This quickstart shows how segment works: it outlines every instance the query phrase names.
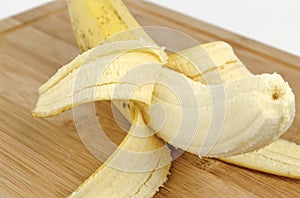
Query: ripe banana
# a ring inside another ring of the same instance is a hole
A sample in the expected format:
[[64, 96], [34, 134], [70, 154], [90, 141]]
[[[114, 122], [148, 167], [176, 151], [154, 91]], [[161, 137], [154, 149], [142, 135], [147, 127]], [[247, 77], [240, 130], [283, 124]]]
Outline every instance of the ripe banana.
[[[147, 131], [143, 119], [147, 121], [148, 126], [158, 133], [156, 134], [175, 146], [200, 155], [217, 156], [228, 156], [256, 149], [268, 144], [276, 139], [287, 130], [293, 120], [295, 108], [293, 92], [278, 74], [252, 76], [231, 50], [226, 50], [229, 46], [223, 43], [199, 46], [168, 57], [168, 61], [163, 49], [158, 47], [143, 30], [133, 31], [108, 39], [109, 36], [131, 29], [140, 27], [128, 11], [122, 2], [118, 0], [69, 0], [69, 6], [71, 22], [80, 48], [84, 51], [93, 48], [79, 56], [73, 61], [59, 70], [50, 80], [40, 87], [39, 92], [40, 96], [32, 115], [39, 117], [52, 116], [80, 104], [97, 100], [105, 100], [122, 101], [128, 99], [135, 102], [134, 111], [135, 118], [130, 132], [135, 131], [137, 122], [143, 126], [138, 129], [139, 133]], [[116, 186], [121, 186], [124, 182], [132, 185], [128, 191], [122, 190], [121, 194], [116, 193], [115, 196], [134, 196], [136, 191], [143, 193], [135, 196], [146, 197], [152, 196], [167, 177], [171, 160], [169, 150], [155, 155], [154, 160], [166, 159], [162, 167], [150, 166], [148, 172], [141, 173], [135, 184], [134, 173], [112, 169], [105, 164], [72, 195], [80, 197], [87, 195], [87, 191], [91, 192], [91, 196], [98, 196], [100, 192], [112, 194], [113, 192], [107, 187], [112, 185], [111, 178], [115, 175], [122, 175]], [[154, 136], [135, 138], [129, 134], [120, 145], [120, 149], [131, 147], [133, 151], [142, 151], [143, 145], [149, 143], [155, 149], [162, 147], [161, 140]], [[213, 118], [214, 108], [221, 106], [226, 107], [224, 126], [220, 131], [218, 140], [206, 138], [212, 134], [209, 125]], [[180, 129], [180, 124], [182, 112], [207, 116], [194, 118], [189, 115], [186, 125]], [[211, 94], [211, 90], [219, 90], [222, 83], [223, 98], [218, 101]], [[109, 161], [123, 161], [117, 150]], [[162, 116], [161, 109], [149, 107], [155, 103], [164, 107], [166, 117]], [[183, 101], [179, 101], [174, 92], [191, 98], [183, 97]], [[95, 186], [100, 180], [102, 185], [99, 192]], [[240, 125], [239, 118], [245, 118], [245, 125]], [[171, 86], [173, 90], [165, 89], [164, 82]], [[151, 176], [144, 186], [146, 175]], [[245, 105], [252, 108], [241, 111]], [[108, 182], [104, 183], [101, 178], [107, 178]], [[194, 134], [186, 134], [189, 132], [197, 132]], [[145, 75], [148, 81], [145, 85]], [[161, 120], [166, 120], [163, 126]], [[220, 55], [217, 51], [225, 52]], [[142, 64], [147, 66], [138, 68]], [[129, 77], [123, 78], [129, 73]], [[174, 120], [178, 121], [174, 126]], [[209, 139], [211, 142], [203, 141]], [[196, 128], [191, 128], [196, 124]]]

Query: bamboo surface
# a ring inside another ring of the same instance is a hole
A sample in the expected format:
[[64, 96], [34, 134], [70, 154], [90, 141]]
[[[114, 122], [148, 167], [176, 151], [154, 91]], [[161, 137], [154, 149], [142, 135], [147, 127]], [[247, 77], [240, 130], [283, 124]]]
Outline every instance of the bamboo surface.
[[[65, 1], [54, 1], [46, 5], [10, 18], [0, 21], [0, 166], [0, 197], [66, 197], [98, 168], [102, 163], [93, 156], [85, 147], [77, 133], [71, 110], [60, 115], [45, 119], [33, 118], [30, 113], [33, 108], [37, 98], [37, 88], [62, 66], [79, 54], [71, 29]], [[300, 193], [300, 180], [286, 178], [263, 173], [227, 164], [218, 160], [205, 158], [201, 159], [194, 155], [184, 153], [173, 164], [168, 181], [154, 197], [298, 197]], [[233, 46], [237, 54], [253, 73], [274, 72], [280, 73], [289, 83], [293, 89], [297, 99], [295, 120], [292, 126], [283, 138], [300, 144], [300, 86], [300, 58], [205, 23], [157, 6], [141, 1], [126, 0], [125, 3], [141, 25], [156, 25], [168, 27], [180, 30], [195, 38], [200, 43], [222, 40], [227, 42]], [[115, 143], [120, 143], [125, 134], [113, 119], [110, 102], [99, 102], [95, 104], [99, 121], [108, 135]], [[118, 114], [117, 118], [127, 129], [129, 125], [123, 117]]]

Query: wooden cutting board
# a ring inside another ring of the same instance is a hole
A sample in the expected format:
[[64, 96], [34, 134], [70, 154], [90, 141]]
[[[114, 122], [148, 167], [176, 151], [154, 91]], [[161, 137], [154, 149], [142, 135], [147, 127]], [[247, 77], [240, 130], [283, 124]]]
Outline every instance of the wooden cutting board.
[[[30, 113], [37, 98], [37, 88], [62, 66], [74, 58], [79, 52], [72, 34], [65, 1], [55, 1], [46, 5], [0, 22], [0, 158], [0, 197], [64, 197], [69, 194], [98, 168], [102, 163], [89, 153], [81, 141], [76, 130], [71, 111], [66, 112], [58, 116], [45, 119], [33, 118]], [[296, 197], [300, 195], [300, 180], [285, 178], [246, 169], [224, 163], [214, 159], [200, 159], [194, 155], [185, 153], [173, 163], [168, 181], [155, 197]], [[288, 81], [298, 99], [300, 98], [300, 58], [245, 38], [221, 29], [174, 12], [142, 1], [125, 1], [133, 14], [142, 25], [158, 25], [178, 29], [190, 35], [202, 43], [222, 40], [227, 42], [233, 46], [237, 54], [253, 73], [272, 72], [278, 72]], [[96, 103], [102, 125], [107, 133], [115, 142], [120, 143], [124, 134], [114, 121], [108, 102]], [[300, 100], [297, 100], [297, 112], [295, 120], [292, 126], [283, 138], [300, 144]], [[130, 126], [121, 116], [117, 117], [128, 127]]]

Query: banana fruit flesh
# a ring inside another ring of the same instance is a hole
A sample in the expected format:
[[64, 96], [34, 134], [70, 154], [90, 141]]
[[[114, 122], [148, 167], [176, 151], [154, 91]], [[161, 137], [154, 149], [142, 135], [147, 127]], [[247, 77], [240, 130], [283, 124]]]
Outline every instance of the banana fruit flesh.
[[[197, 59], [195, 55], [203, 50], [196, 47], [185, 50], [177, 54], [172, 54], [169, 58], [168, 63], [172, 68], [177, 70], [181, 69], [186, 75], [195, 76], [194, 80], [205, 83], [207, 81], [212, 84], [224, 83], [241, 79], [251, 76], [253, 76], [250, 71], [248, 71], [244, 64], [236, 57], [232, 48], [227, 44], [223, 42], [212, 42], [204, 45], [208, 52], [216, 63], [216, 67], [209, 68], [209, 72], [215, 70], [215, 77], [209, 76], [205, 76], [205, 72], [201, 74], [196, 70], [191, 70], [192, 64], [200, 65], [204, 63], [201, 60]], [[246, 153], [234, 156], [226, 157], [217, 157], [221, 160], [236, 165], [264, 172], [287, 177], [300, 178], [300, 146], [292, 142], [286, 140], [280, 139], [256, 151]], [[184, 59], [181, 57], [189, 57], [189, 59]], [[278, 94], [274, 94], [274, 96], [278, 97]]]
[[[200, 156], [208, 156], [212, 157], [229, 156], [258, 149], [278, 139], [290, 126], [292, 122], [294, 114], [294, 98], [291, 91], [279, 74], [263, 74], [224, 84], [222, 88], [224, 92], [224, 98], [216, 98], [220, 96], [218, 95], [213, 99], [210, 91], [216, 92], [220, 91], [220, 87], [208, 86], [194, 82], [186, 87], [191, 87], [191, 90], [182, 85], [184, 81], [169, 81], [178, 89], [176, 92], [182, 94], [182, 101], [176, 101], [178, 95], [173, 95], [165, 88], [161, 86], [156, 86], [153, 95], [152, 104], [158, 104], [165, 110], [165, 117], [161, 116], [161, 109], [157, 108], [151, 111], [151, 121], [149, 124], [150, 128], [157, 132], [157, 135], [174, 146], [191, 152]], [[272, 96], [277, 89], [284, 94], [279, 98], [274, 100]], [[221, 113], [221, 119], [217, 117], [218, 121], [213, 122], [214, 116], [219, 116]], [[223, 127], [217, 128], [209, 128], [213, 125], [220, 125]], [[160, 121], [165, 119], [162, 128]], [[195, 101], [190, 101], [191, 97], [195, 97]], [[223, 108], [224, 114], [219, 111]], [[189, 89], [189, 93], [184, 91]]]
[[[285, 132], [293, 120], [295, 110], [294, 95], [286, 82], [277, 74], [266, 74], [253, 76], [238, 59], [228, 45], [222, 42], [208, 44], [183, 51], [177, 54], [172, 54], [167, 59], [163, 49], [158, 47], [143, 30], [129, 32], [109, 39], [109, 36], [140, 27], [128, 11], [122, 2], [118, 0], [69, 0], [70, 16], [75, 36], [82, 51], [95, 47], [79, 56], [73, 61], [59, 70], [50, 80], [40, 87], [39, 92], [40, 96], [32, 115], [39, 117], [52, 116], [81, 104], [97, 100], [105, 100], [122, 101], [128, 99], [143, 108], [134, 111], [135, 119], [130, 131], [136, 131], [136, 123], [145, 126], [142, 119], [146, 120], [149, 127], [167, 142], [196, 154], [217, 157], [228, 156], [260, 148], [279, 138], [281, 134]], [[111, 161], [122, 162], [118, 151], [106, 162], [80, 187], [71, 196], [85, 197], [89, 191], [92, 197], [101, 196], [101, 192], [108, 193], [103, 195], [147, 197], [151, 197], [166, 180], [168, 175], [171, 161], [170, 153], [166, 151], [154, 155], [154, 161], [165, 159], [161, 166], [150, 166], [148, 171], [139, 175], [136, 184], [134, 179], [136, 173], [113, 169], [107, 165]], [[214, 105], [226, 106], [226, 114], [224, 124], [217, 142], [205, 142], [210, 133], [208, 125], [212, 121]], [[120, 150], [131, 146], [131, 151], [143, 151], [143, 144], [155, 145], [152, 150], [163, 148], [161, 140], [153, 135], [141, 138], [135, 138], [129, 134], [120, 145]], [[192, 121], [191, 126], [195, 123], [199, 124], [195, 134], [182, 135], [191, 131], [188, 125], [184, 128], [169, 125], [172, 117], [180, 120], [182, 107], [186, 113], [197, 113], [201, 115], [207, 114], [203, 121], [190, 117]], [[142, 64], [148, 64], [146, 72], [142, 70], [138, 71], [142, 78], [147, 76], [151, 83], [141, 85], [142, 79], [122, 78], [126, 73], [135, 69]], [[224, 98], [215, 103], [210, 91], [215, 88], [218, 90], [221, 83], [224, 87]], [[178, 101], [173, 92], [187, 94], [192, 94], [195, 100]], [[114, 193], [111, 187], [114, 175], [123, 175], [115, 186], [122, 194]], [[168, 116], [162, 116], [159, 109], [151, 108], [156, 104], [164, 106]], [[240, 126], [236, 119], [248, 116], [254, 119], [245, 120], [246, 125]], [[172, 92], [159, 84], [167, 82], [176, 86]], [[124, 190], [124, 183], [133, 183], [129, 191]], [[149, 130], [144, 127], [138, 127], [139, 134]], [[187, 93], [182, 85], [186, 85], [193, 92]], [[250, 108], [241, 111], [246, 104]], [[161, 128], [161, 119], [166, 121]], [[105, 178], [109, 182], [104, 183], [101, 178]], [[256, 119], [256, 125], [252, 123]]]

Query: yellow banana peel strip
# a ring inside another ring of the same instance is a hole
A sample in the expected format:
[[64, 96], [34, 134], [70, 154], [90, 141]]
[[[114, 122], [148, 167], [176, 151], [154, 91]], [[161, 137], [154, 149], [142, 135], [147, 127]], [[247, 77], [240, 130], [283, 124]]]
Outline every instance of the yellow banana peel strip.
[[110, 100], [114, 97], [118, 100], [125, 100], [129, 99], [148, 104], [149, 106], [154, 84], [146, 84], [141, 87], [137, 77], [131, 77], [125, 78], [123, 77], [137, 66], [144, 65], [148, 66], [155, 64], [166, 63], [166, 57], [163, 51], [158, 49], [150, 43], [142, 40], [134, 41], [122, 41], [100, 45], [84, 53], [62, 68], [44, 84], [39, 89], [39, 98], [36, 107], [31, 113], [37, 117], [45, 117], [52, 116], [84, 103], [100, 100]]
[[233, 81], [248, 77], [252, 74], [239, 59], [235, 54], [231, 46], [225, 42], [219, 41], [208, 43], [183, 50], [179, 52], [173, 53], [168, 56], [168, 60], [167, 67], [179, 72], [196, 81], [202, 82], [204, 84], [214, 85], [215, 84], [222, 84]]
[[300, 146], [292, 142], [282, 139], [277, 140], [279, 141], [274, 142], [267, 146], [256, 151], [234, 156], [223, 158], [217, 158], [226, 162], [240, 166], [260, 171], [282, 176], [300, 179]]
[[86, 198], [101, 197], [152, 197], [158, 189], [167, 179], [167, 177], [171, 163], [170, 151], [169, 150], [163, 141], [154, 136], [153, 132], [145, 125], [141, 114], [138, 108], [136, 108], [135, 118], [128, 134], [118, 148], [102, 166], [76, 190], [68, 197], [77, 198], [82, 197]]
[[[130, 13], [126, 7], [121, 0], [69, 0], [68, 3], [69, 13], [73, 31], [79, 47], [82, 51], [86, 51], [96, 46], [101, 43], [109, 41], [136, 40], [142, 38], [150, 42], [154, 43], [147, 33], [143, 30]], [[138, 31], [128, 31], [133, 29]], [[121, 32], [125, 34], [118, 34]]]

